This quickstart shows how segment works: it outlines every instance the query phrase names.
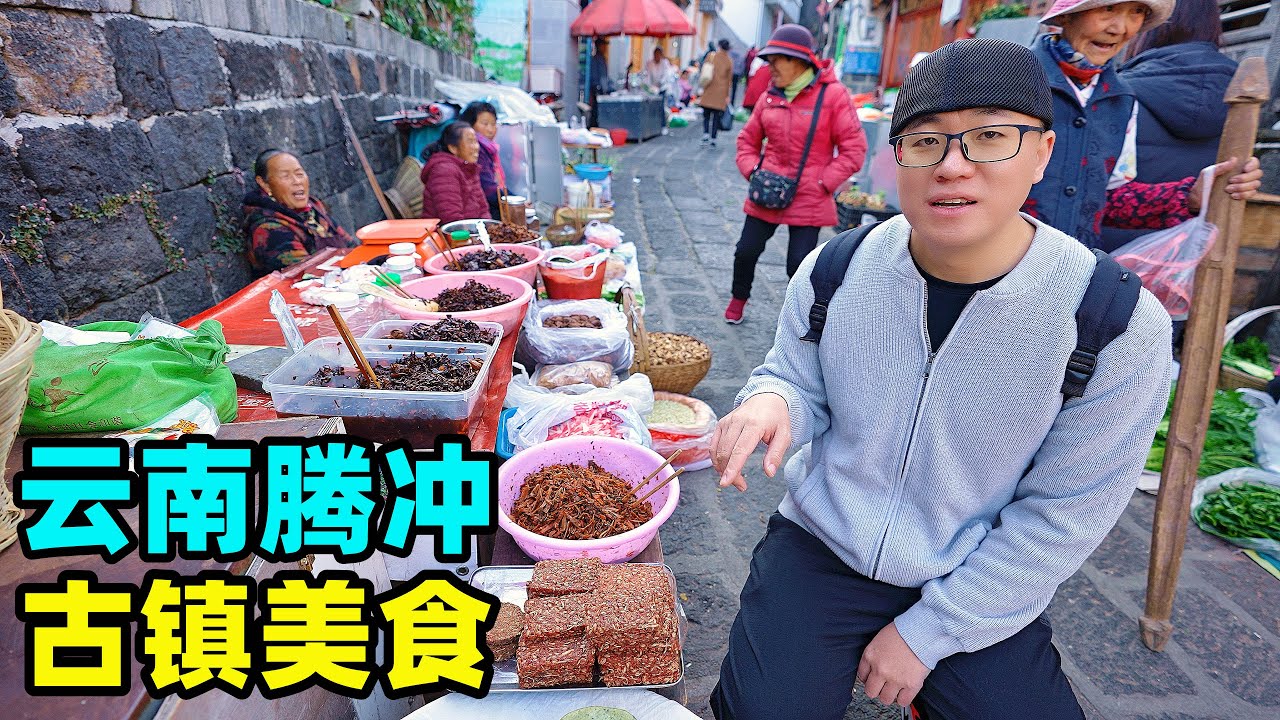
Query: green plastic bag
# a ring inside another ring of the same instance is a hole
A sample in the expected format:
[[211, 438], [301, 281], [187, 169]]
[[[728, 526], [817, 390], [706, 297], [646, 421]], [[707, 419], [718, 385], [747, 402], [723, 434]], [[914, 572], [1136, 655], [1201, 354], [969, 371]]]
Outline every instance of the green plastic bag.
[[[189, 339], [155, 338], [65, 348], [45, 339], [35, 353], [34, 370], [28, 389], [28, 400], [20, 431], [25, 434], [110, 432], [144, 426], [207, 391], [217, 409], [221, 422], [234, 421], [238, 405], [235, 380], [224, 362], [228, 351], [220, 323], [211, 320], [203, 322]], [[80, 330], [137, 332], [139, 325], [131, 322], [99, 322], [81, 326]]]

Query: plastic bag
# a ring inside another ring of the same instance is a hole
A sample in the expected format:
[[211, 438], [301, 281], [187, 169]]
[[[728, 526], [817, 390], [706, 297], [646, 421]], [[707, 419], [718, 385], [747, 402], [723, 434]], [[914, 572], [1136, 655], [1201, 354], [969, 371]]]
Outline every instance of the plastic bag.
[[[190, 338], [155, 338], [63, 348], [52, 342], [42, 342], [35, 355], [34, 370], [28, 389], [28, 403], [22, 419], [22, 433], [29, 434], [120, 431], [142, 426], [205, 392], [211, 396], [221, 421], [234, 421], [238, 409], [236, 383], [224, 360], [229, 350], [217, 321], [203, 321]], [[79, 330], [135, 333], [140, 325], [130, 322], [100, 322], [81, 326]]]
[[1206, 220], [1212, 181], [1212, 166], [1201, 172], [1201, 180], [1204, 188], [1199, 215], [1171, 228], [1141, 236], [1111, 253], [1116, 261], [1134, 271], [1141, 277], [1144, 286], [1158, 298], [1174, 320], [1186, 320], [1189, 311], [1196, 267], [1217, 238], [1218, 228]]
[[607, 388], [616, 383], [616, 378], [610, 365], [603, 362], [591, 360], [559, 365], [548, 365], [538, 368], [532, 380], [540, 387], [554, 389], [576, 385], [588, 385], [599, 388]]
[[586, 241], [606, 249], [613, 249], [619, 245], [624, 234], [620, 229], [611, 224], [593, 220], [584, 229], [584, 237]]
[[512, 378], [504, 405], [518, 409], [507, 421], [508, 439], [517, 451], [560, 437], [591, 435], [621, 438], [649, 447], [652, 441], [644, 419], [653, 409], [653, 392], [649, 378], [643, 374], [637, 374], [611, 388], [590, 390], [576, 395], [561, 394], [532, 385], [527, 375], [519, 374]]
[[[561, 365], [584, 360], [597, 360], [608, 364], [616, 371], [625, 371], [631, 366], [634, 349], [625, 318], [616, 304], [603, 300], [589, 300], [557, 301], [538, 303], [526, 314], [517, 344], [516, 355], [518, 360], [526, 365]], [[553, 316], [587, 315], [601, 320], [602, 328], [553, 328], [544, 326], [545, 320]]]
[[181, 339], [194, 337], [194, 333], [180, 326], [155, 317], [148, 312], [140, 318], [138, 330], [128, 339], [133, 340], [163, 338]]
[[121, 438], [126, 440], [132, 457], [133, 448], [139, 440], [162, 440], [175, 439], [187, 434], [215, 435], [220, 427], [217, 408], [208, 393], [203, 393], [197, 397], [144, 426], [137, 427], [126, 431], [107, 435], [108, 438]]
[[1239, 538], [1225, 537], [1202, 521], [1199, 510], [1207, 495], [1226, 485], [1248, 483], [1271, 486], [1280, 491], [1280, 475], [1254, 468], [1236, 468], [1201, 480], [1196, 483], [1191, 504], [1192, 510], [1192, 518], [1201, 529], [1240, 547], [1274, 555], [1280, 556], [1280, 542], [1269, 538]]
[[717, 425], [717, 418], [710, 406], [698, 399], [683, 395], [659, 391], [654, 394], [655, 403], [666, 401], [678, 403], [687, 407], [693, 412], [694, 420], [693, 424], [669, 424], [656, 422], [650, 417], [649, 429], [654, 450], [666, 458], [678, 450], [682, 451], [672, 466], [690, 471], [703, 469], [711, 465], [711, 441]]
[[1255, 458], [1259, 466], [1269, 472], [1280, 474], [1280, 406], [1265, 392], [1249, 388], [1237, 390], [1245, 402], [1258, 409], [1258, 413], [1254, 423], [1254, 448]]

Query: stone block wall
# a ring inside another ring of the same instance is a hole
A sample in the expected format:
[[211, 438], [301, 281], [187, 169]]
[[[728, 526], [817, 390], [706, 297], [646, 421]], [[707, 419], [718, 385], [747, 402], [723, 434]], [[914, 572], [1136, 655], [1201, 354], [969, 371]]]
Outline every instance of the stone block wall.
[[145, 311], [177, 322], [232, 295], [252, 279], [242, 251], [240, 203], [257, 153], [271, 146], [295, 152], [311, 177], [312, 190], [349, 231], [383, 217], [331, 100], [330, 89], [336, 87], [372, 167], [387, 187], [404, 153], [397, 130], [373, 119], [431, 99], [436, 77], [483, 80], [483, 72], [468, 60], [420, 44], [364, 18], [350, 18], [307, 0], [0, 0], [0, 277], [6, 306], [32, 318], [76, 323], [110, 319], [136, 319]]

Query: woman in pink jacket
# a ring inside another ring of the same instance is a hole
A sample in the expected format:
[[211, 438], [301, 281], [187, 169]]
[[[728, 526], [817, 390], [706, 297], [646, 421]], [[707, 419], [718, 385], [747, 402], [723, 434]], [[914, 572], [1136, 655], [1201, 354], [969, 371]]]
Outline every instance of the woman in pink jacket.
[[[840, 185], [860, 169], [867, 150], [867, 141], [847, 93], [833, 69], [831, 61], [820, 61], [812, 51], [813, 39], [808, 30], [798, 25], [786, 24], [779, 27], [759, 56], [769, 62], [772, 85], [756, 103], [752, 116], [737, 139], [737, 167], [749, 181], [758, 169], [800, 181], [793, 199], [785, 208], [769, 209], [748, 198], [743, 207], [747, 217], [735, 251], [732, 297], [724, 316], [728, 323], [741, 323], [758, 259], [779, 224], [790, 226], [786, 269], [789, 277], [816, 246], [821, 227], [837, 223], [834, 195]], [[802, 168], [801, 163], [820, 94], [823, 101]]]
[[420, 176], [423, 183], [423, 218], [436, 218], [443, 224], [464, 219], [490, 218], [489, 208], [481, 183], [479, 161], [480, 147], [475, 130], [468, 124], [459, 120], [445, 126], [439, 139], [426, 149], [428, 156]]

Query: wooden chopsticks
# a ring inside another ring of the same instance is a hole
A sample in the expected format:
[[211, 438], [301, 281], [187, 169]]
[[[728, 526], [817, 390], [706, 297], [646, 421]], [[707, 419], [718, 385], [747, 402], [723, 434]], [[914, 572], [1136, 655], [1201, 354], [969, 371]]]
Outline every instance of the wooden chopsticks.
[[673, 462], [683, 451], [683, 449], [677, 449], [660, 465], [639, 483], [633, 487], [630, 494], [634, 497], [638, 493], [639, 489], [643, 487], [665, 468]]
[[336, 306], [331, 304], [326, 306], [331, 318], [356, 361], [361, 372], [372, 387], [379, 390], [383, 389], [381, 384], [352, 334], [349, 327]]
[[642, 497], [634, 501], [637, 504], [645, 502], [650, 497], [684, 472], [685, 468], [680, 468], [674, 472]]
[[379, 267], [375, 266], [370, 266], [373, 270], [376, 277], [383, 281], [392, 291], [407, 299], [414, 300], [423, 300], [405, 290], [398, 282], [393, 279], [383, 270]]

